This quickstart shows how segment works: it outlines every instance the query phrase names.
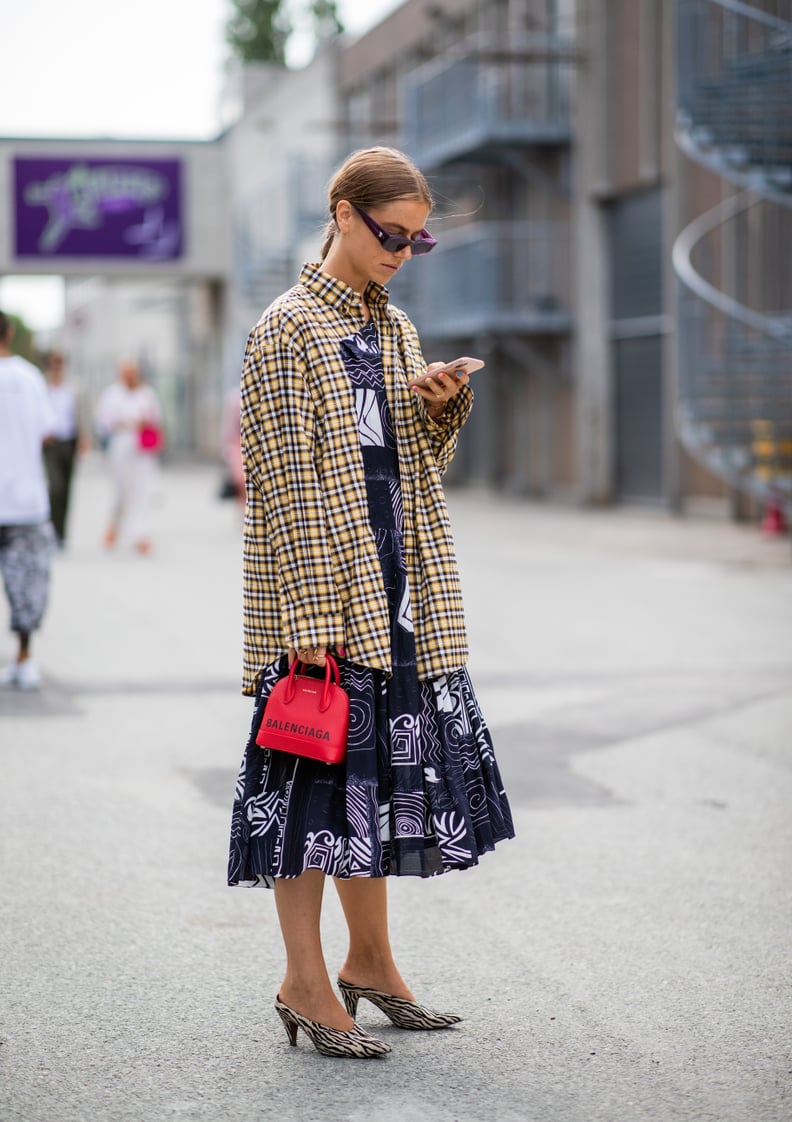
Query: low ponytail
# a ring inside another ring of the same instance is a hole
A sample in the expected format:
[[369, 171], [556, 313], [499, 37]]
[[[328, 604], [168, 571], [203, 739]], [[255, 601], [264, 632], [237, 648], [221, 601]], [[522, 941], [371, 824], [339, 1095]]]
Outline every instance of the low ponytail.
[[335, 219], [331, 218], [326, 225], [324, 233], [324, 239], [321, 251], [320, 260], [324, 261], [330, 251], [338, 229]]

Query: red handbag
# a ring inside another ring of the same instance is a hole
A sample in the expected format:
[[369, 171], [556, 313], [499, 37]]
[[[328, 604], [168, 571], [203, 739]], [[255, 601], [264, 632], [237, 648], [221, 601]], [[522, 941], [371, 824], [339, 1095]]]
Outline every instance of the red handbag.
[[296, 673], [302, 665], [297, 659], [292, 663], [288, 675], [277, 682], [270, 693], [255, 741], [259, 746], [313, 759], [330, 764], [342, 763], [346, 754], [349, 723], [349, 697], [341, 687], [338, 665], [331, 656], [327, 654], [324, 681], [317, 677]]

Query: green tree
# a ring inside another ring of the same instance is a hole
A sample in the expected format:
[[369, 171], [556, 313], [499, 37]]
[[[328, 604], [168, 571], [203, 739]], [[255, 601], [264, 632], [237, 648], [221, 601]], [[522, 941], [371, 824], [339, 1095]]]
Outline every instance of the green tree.
[[[233, 11], [226, 26], [226, 39], [235, 55], [243, 62], [268, 62], [283, 65], [285, 61], [286, 44], [294, 28], [290, 12], [296, 5], [288, 0], [232, 0]], [[338, 12], [336, 0], [310, 0], [302, 5], [305, 14], [311, 19], [315, 43], [344, 31]]]
[[234, 10], [226, 25], [226, 38], [235, 55], [244, 62], [267, 62], [284, 65], [285, 61], [285, 48], [292, 26], [286, 13], [284, 0], [232, 0]]
[[341, 34], [344, 30], [337, 8], [336, 0], [313, 0], [310, 4], [310, 11], [313, 22], [315, 37], [317, 41], [329, 36]]

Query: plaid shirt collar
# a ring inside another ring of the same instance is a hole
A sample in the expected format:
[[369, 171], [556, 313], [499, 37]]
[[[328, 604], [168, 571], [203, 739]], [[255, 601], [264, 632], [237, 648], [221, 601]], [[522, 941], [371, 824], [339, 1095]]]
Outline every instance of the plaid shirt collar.
[[[345, 315], [355, 315], [362, 316], [362, 295], [340, 280], [323, 271], [319, 263], [307, 263], [303, 266], [299, 279], [301, 284], [310, 292]], [[386, 309], [389, 299], [388, 289], [373, 281], [369, 281], [364, 294], [367, 306]]]

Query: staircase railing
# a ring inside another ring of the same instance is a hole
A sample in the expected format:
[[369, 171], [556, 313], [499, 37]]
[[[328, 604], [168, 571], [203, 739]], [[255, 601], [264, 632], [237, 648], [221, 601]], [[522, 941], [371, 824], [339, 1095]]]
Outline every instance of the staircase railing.
[[684, 152], [738, 188], [687, 226], [676, 239], [672, 259], [678, 281], [679, 436], [693, 457], [706, 464], [733, 487], [766, 498], [771, 494], [792, 505], [792, 312], [788, 307], [792, 280], [792, 24], [764, 8], [735, 0], [678, 0], [679, 53], [677, 139]]
[[391, 284], [394, 301], [411, 315], [420, 333], [431, 338], [471, 338], [479, 334], [565, 334], [571, 329], [569, 243], [568, 224], [556, 221], [489, 221], [473, 223], [444, 234], [432, 256], [412, 262]]

